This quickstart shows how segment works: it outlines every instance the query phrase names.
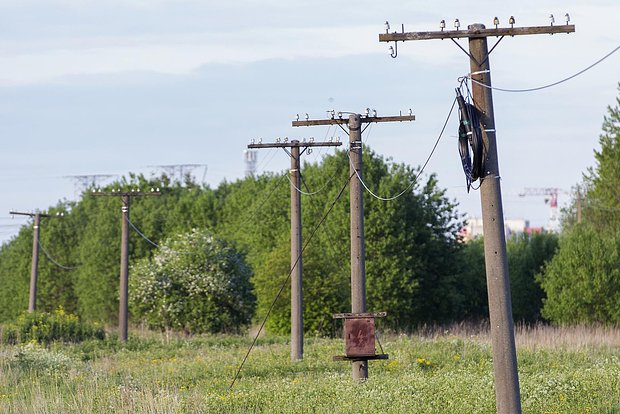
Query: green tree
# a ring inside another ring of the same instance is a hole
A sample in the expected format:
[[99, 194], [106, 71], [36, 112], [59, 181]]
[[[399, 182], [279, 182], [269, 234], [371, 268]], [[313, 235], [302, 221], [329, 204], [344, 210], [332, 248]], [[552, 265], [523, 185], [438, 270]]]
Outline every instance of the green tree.
[[0, 291], [0, 321], [5, 322], [13, 320], [24, 311], [28, 309], [32, 247], [32, 224], [31, 223], [21, 228], [19, 234], [8, 243], [3, 244], [0, 248], [0, 282], [3, 287]]
[[620, 302], [619, 288], [618, 259], [620, 243], [620, 165], [620, 98], [616, 98], [616, 107], [608, 107], [608, 113], [604, 118], [601, 135], [599, 139], [600, 149], [594, 151], [596, 163], [584, 176], [584, 182], [582, 186], [582, 223], [575, 223], [576, 202], [565, 218], [565, 229], [560, 240], [558, 253], [546, 267], [540, 278], [542, 287], [548, 297], [544, 300], [543, 316], [555, 322], [562, 323], [596, 322], [603, 323], [619, 323], [617, 307]]
[[489, 316], [488, 300], [484, 252], [484, 241], [482, 237], [478, 237], [463, 244], [459, 257], [459, 290], [462, 295], [462, 310], [460, 314], [460, 319], [464, 320], [475, 321], [486, 320]]
[[[418, 171], [404, 165], [392, 163], [366, 148], [364, 154], [364, 182], [372, 192], [383, 195], [395, 195], [407, 189], [400, 197], [390, 201], [378, 200], [368, 191], [364, 193], [367, 293], [367, 309], [372, 310], [386, 310], [389, 318], [382, 322], [392, 329], [404, 330], [422, 322], [448, 320], [459, 312], [458, 269], [456, 259], [459, 248], [456, 235], [460, 224], [454, 205], [438, 187], [436, 178], [432, 175], [424, 181], [414, 182]], [[304, 246], [312, 238], [304, 252], [304, 322], [306, 330], [323, 333], [331, 332], [331, 313], [350, 311], [350, 236], [349, 191], [346, 187], [350, 177], [348, 154], [340, 150], [335, 155], [325, 156], [320, 163], [303, 165], [304, 192], [311, 195], [302, 195], [302, 208], [304, 235]], [[260, 249], [265, 253], [251, 256], [257, 260], [252, 262], [256, 272], [254, 280], [258, 295], [258, 318], [264, 317], [283, 283], [287, 284], [281, 299], [276, 302], [267, 326], [274, 331], [285, 333], [290, 329], [290, 302], [287, 276], [290, 270], [289, 219], [289, 184], [284, 180], [285, 186], [266, 204], [281, 203], [270, 217], [253, 223], [253, 249]], [[274, 183], [280, 182], [278, 177], [273, 177]]]
[[512, 301], [513, 317], [515, 321], [533, 322], [539, 320], [541, 316], [542, 301], [544, 294], [536, 279], [536, 275], [542, 270], [545, 263], [554, 257], [558, 244], [558, 236], [553, 233], [544, 233], [531, 235], [524, 234], [507, 240], [507, 254], [508, 258]]
[[132, 314], [145, 321], [153, 328], [182, 330], [188, 333], [197, 333], [238, 332], [249, 322], [254, 310], [255, 299], [250, 282], [251, 270], [245, 263], [243, 257], [225, 242], [216, 238], [208, 230], [193, 230], [166, 239], [151, 258], [143, 258], [131, 267], [130, 290], [129, 298]]
[[[582, 220], [592, 224], [602, 231], [620, 230], [620, 174], [620, 97], [616, 97], [616, 107], [608, 106], [608, 113], [604, 118], [602, 126], [602, 133], [599, 138], [600, 149], [594, 151], [595, 161], [595, 166], [590, 168], [584, 176], [583, 183], [577, 187], [579, 194]], [[576, 224], [577, 207], [578, 201], [576, 196], [570, 208], [564, 212], [563, 223], [565, 227]]]
[[593, 225], [586, 223], [566, 231], [560, 238], [558, 253], [546, 266], [539, 279], [547, 297], [543, 300], [544, 304], [542, 315], [551, 321], [562, 324], [594, 323], [615, 324], [620, 323], [620, 246], [620, 233], [599, 232]]

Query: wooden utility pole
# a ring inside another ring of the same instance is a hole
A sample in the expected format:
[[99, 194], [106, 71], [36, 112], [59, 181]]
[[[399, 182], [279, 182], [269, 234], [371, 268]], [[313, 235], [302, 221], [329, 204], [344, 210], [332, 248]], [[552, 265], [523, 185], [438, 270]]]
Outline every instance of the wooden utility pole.
[[51, 217], [57, 217], [48, 214], [40, 213], [29, 213], [12, 211], [8, 214], [15, 215], [21, 215], [28, 216], [33, 218], [33, 246], [32, 250], [31, 273], [30, 283], [29, 300], [28, 312], [32, 312], [36, 310], [36, 303], [38, 279], [39, 244], [41, 218], [44, 217], [48, 218]]
[[289, 155], [291, 159], [290, 177], [291, 187], [290, 191], [291, 197], [291, 361], [298, 361], [303, 359], [303, 340], [304, 336], [303, 319], [302, 264], [302, 236], [301, 213], [301, 193], [300, 156], [310, 147], [340, 146], [341, 142], [315, 142], [312, 138], [309, 142], [294, 140], [287, 142], [263, 143], [247, 145], [249, 149], [262, 148], [283, 148]]
[[122, 201], [121, 214], [122, 212], [121, 229], [121, 247], [120, 270], [119, 313], [119, 339], [124, 342], [128, 340], [128, 263], [129, 247], [128, 228], [130, 217], [130, 203], [132, 197], [143, 196], [158, 196], [162, 194], [158, 190], [152, 190], [149, 192], [142, 192], [139, 190], [133, 190], [128, 192], [118, 191], [105, 192], [95, 191], [91, 193], [94, 196], [107, 196], [120, 197]]
[[[498, 19], [494, 21], [496, 28], [487, 30], [483, 24], [475, 24], [468, 26], [467, 30], [459, 30], [459, 22], [455, 21], [456, 30], [444, 32], [445, 22], [441, 22], [441, 31], [404, 33], [404, 27], [401, 33], [389, 33], [389, 24], [385, 34], [379, 34], [379, 41], [395, 43], [394, 52], [398, 41], [440, 39], [450, 39], [469, 56], [473, 93], [473, 101], [480, 113], [480, 121], [482, 125], [484, 146], [486, 154], [480, 188], [483, 220], [484, 244], [494, 368], [497, 411], [502, 414], [521, 414], [520, 393], [518, 375], [507, 256], [502, 202], [493, 109], [489, 56], [497, 44], [506, 36], [563, 33], [575, 32], [575, 25], [568, 25], [568, 14], [565, 25], [551, 26], [514, 28], [514, 17], [510, 19], [511, 28], [498, 28]], [[469, 42], [469, 52], [465, 51], [454, 39], [467, 38]], [[487, 37], [500, 37], [496, 44], [489, 51], [487, 44]]]
[[[363, 187], [361, 181], [363, 177], [362, 152], [362, 125], [381, 122], [410, 121], [415, 120], [415, 115], [382, 117], [370, 116], [370, 111], [364, 116], [357, 114], [349, 114], [348, 118], [342, 118], [341, 112], [337, 118], [333, 112], [331, 119], [295, 121], [291, 124], [295, 127], [304, 126], [331, 125], [348, 126], [350, 165], [350, 212], [351, 238], [351, 296], [352, 314], [366, 313], [366, 287], [363, 200]], [[364, 380], [368, 378], [368, 360], [354, 360], [352, 364], [352, 379], [357, 380]]]

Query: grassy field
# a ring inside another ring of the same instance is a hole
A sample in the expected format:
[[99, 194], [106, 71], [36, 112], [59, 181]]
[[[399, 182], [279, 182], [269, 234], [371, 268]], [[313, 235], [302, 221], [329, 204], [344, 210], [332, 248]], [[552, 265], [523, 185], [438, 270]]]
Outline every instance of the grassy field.
[[[0, 412], [7, 413], [419, 413], [495, 413], [495, 401], [490, 341], [487, 332], [456, 326], [451, 328], [422, 330], [412, 335], [388, 336], [382, 339], [383, 349], [391, 355], [388, 361], [370, 361], [369, 381], [353, 384], [349, 362], [332, 362], [332, 356], [343, 354], [343, 342], [338, 339], [306, 338], [304, 361], [295, 363], [290, 362], [290, 350], [286, 338], [260, 338], [233, 389], [229, 389], [232, 379], [251, 342], [249, 337], [232, 336], [180, 338], [145, 332], [135, 333], [125, 345], [112, 339], [86, 342], [78, 345], [56, 345], [46, 348], [34, 344], [0, 347]], [[599, 328], [555, 328], [538, 326], [533, 328], [518, 328], [517, 335], [519, 368], [523, 413], [620, 413], [620, 330]]]

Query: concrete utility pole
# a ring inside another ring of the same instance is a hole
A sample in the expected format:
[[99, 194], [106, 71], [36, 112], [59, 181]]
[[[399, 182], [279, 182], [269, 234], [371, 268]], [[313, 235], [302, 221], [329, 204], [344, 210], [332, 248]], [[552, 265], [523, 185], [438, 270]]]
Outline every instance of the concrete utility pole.
[[[486, 267], [494, 367], [497, 411], [502, 414], [521, 414], [520, 391], [519, 386], [510, 289], [502, 202], [494, 119], [489, 59], [489, 55], [505, 36], [563, 33], [574, 32], [575, 26], [568, 24], [569, 18], [566, 14], [566, 25], [553, 26], [553, 16], [551, 26], [514, 28], [514, 18], [510, 17], [511, 28], [498, 28], [499, 20], [495, 18], [494, 23], [496, 28], [487, 30], [483, 24], [471, 24], [467, 30], [459, 30], [460, 22], [455, 21], [456, 30], [444, 32], [445, 22], [440, 22], [441, 31], [405, 33], [403, 28], [402, 33], [389, 33], [389, 25], [386, 21], [386, 34], [379, 34], [379, 41], [395, 43], [392, 56], [397, 57], [397, 41], [441, 39], [450, 39], [469, 56], [473, 93], [473, 100], [480, 113], [480, 121], [482, 125], [484, 146], [487, 151], [484, 161], [484, 170], [480, 185], [482, 209]], [[465, 51], [454, 39], [467, 38], [469, 42], [469, 52]], [[500, 37], [497, 42], [489, 51], [487, 45], [487, 37]]]
[[[362, 154], [362, 124], [379, 123], [377, 122], [412, 121], [416, 119], [414, 115], [403, 116], [377, 117], [375, 111], [372, 117], [368, 109], [366, 115], [350, 114], [348, 119], [342, 117], [342, 112], [336, 119], [334, 111], [330, 119], [297, 121], [292, 122], [293, 127], [304, 126], [329, 125], [348, 126], [350, 162], [350, 174], [352, 178], [350, 182], [350, 213], [351, 235], [351, 293], [352, 313], [366, 313], [366, 285], [364, 231], [363, 204], [363, 189], [361, 181], [363, 177]], [[363, 380], [368, 378], [368, 360], [352, 361], [352, 379], [357, 380]]]
[[249, 149], [262, 148], [283, 148], [291, 158], [290, 180], [291, 184], [291, 296], [291, 361], [298, 361], [303, 359], [303, 340], [304, 336], [303, 321], [302, 267], [302, 237], [301, 214], [301, 190], [300, 157], [307, 149], [313, 147], [340, 146], [341, 142], [316, 142], [312, 139], [308, 142], [301, 142], [297, 140], [264, 144], [260, 143], [247, 145]]
[[128, 263], [129, 247], [128, 228], [130, 217], [130, 205], [131, 197], [144, 196], [157, 196], [161, 195], [159, 189], [148, 192], [142, 192], [139, 190], [133, 190], [129, 192], [116, 191], [106, 192], [94, 191], [90, 193], [94, 196], [107, 196], [120, 197], [122, 201], [121, 214], [122, 212], [121, 231], [121, 247], [120, 270], [120, 284], [119, 307], [119, 339], [124, 342], [128, 340]]
[[39, 245], [40, 229], [41, 217], [57, 217], [48, 214], [40, 213], [29, 213], [12, 211], [8, 214], [15, 215], [21, 215], [28, 216], [33, 218], [33, 247], [32, 252], [31, 273], [30, 284], [29, 301], [28, 312], [32, 312], [36, 310], [36, 302], [38, 278]]

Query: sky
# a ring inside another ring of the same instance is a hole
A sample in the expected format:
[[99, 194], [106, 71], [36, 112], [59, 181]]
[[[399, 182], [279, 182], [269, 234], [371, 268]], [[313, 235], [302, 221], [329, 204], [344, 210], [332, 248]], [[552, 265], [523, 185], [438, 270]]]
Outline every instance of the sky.
[[[212, 187], [244, 177], [243, 152], [252, 138], [272, 143], [278, 137], [348, 140], [342, 131], [326, 127], [292, 128], [296, 114], [322, 120], [329, 110], [363, 113], [368, 107], [385, 116], [414, 111], [415, 122], [371, 125], [362, 138], [374, 152], [395, 162], [418, 166], [426, 161], [451, 107], [459, 78], [469, 73], [468, 57], [450, 40], [398, 43], [398, 58], [390, 58], [387, 44], [377, 41], [387, 19], [393, 30], [417, 31], [438, 30], [440, 20], [445, 19], [449, 30], [457, 17], [462, 29], [475, 22], [491, 27], [496, 15], [504, 28], [512, 14], [518, 26], [548, 26], [550, 13], [562, 25], [567, 11], [577, 32], [569, 34], [522, 36], [503, 39], [490, 56], [492, 84], [500, 88], [529, 88], [550, 84], [579, 72], [620, 45], [620, 3], [616, 0], [567, 1], [523, 0], [513, 5], [483, 0], [472, 4], [450, 0], [429, 1], [237, 0], [233, 1], [193, 0], [0, 0], [0, 134], [4, 143], [0, 155], [0, 242], [10, 240], [29, 219], [9, 216], [9, 211], [43, 211], [63, 200], [77, 200], [81, 190], [77, 176], [106, 175], [97, 182], [103, 184], [129, 173], [158, 174], [164, 165], [198, 164], [192, 174]], [[546, 226], [551, 211], [543, 196], [519, 196], [525, 188], [560, 188], [560, 207], [570, 200], [570, 191], [594, 163], [594, 154], [608, 106], [616, 103], [620, 78], [620, 51], [590, 70], [557, 86], [531, 93], [493, 92], [504, 214], [507, 219], [528, 219], [533, 226]], [[455, 111], [424, 173], [434, 173], [462, 214], [480, 216], [480, 196], [478, 191], [467, 193], [457, 148], [458, 118]], [[271, 149], [258, 151], [257, 172], [285, 171], [291, 163], [283, 150]], [[318, 162], [333, 149], [321, 149], [305, 155], [303, 161]], [[497, 40], [489, 37], [489, 48]]]

